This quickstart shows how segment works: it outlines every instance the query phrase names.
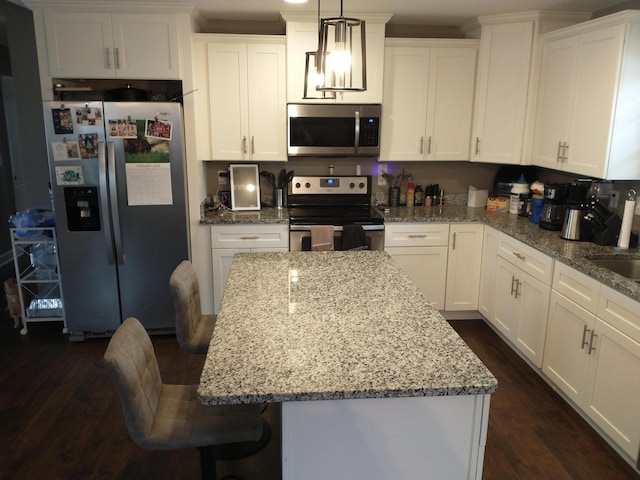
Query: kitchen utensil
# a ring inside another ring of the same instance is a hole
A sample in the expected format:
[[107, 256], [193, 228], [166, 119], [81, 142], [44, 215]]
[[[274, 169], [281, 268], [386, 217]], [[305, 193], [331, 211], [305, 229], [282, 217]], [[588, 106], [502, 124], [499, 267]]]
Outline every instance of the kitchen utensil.
[[561, 233], [561, 238], [568, 240], [579, 241], [581, 238], [581, 229], [583, 214], [583, 210], [581, 206], [575, 205], [569, 205], [565, 211]]

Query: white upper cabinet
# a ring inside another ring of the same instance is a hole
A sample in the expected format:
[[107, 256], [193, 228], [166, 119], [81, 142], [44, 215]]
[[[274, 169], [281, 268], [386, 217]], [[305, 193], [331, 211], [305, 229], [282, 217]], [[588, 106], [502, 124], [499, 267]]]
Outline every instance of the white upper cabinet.
[[505, 24], [485, 25], [482, 29], [479, 56], [479, 61], [471, 151], [472, 160], [477, 161], [504, 164], [520, 164], [522, 155], [528, 90], [531, 65], [534, 25], [532, 21]]
[[632, 180], [640, 178], [640, 163], [637, 158], [640, 147], [640, 98], [638, 87], [640, 83], [640, 72], [637, 67], [640, 62], [640, 12], [624, 12], [544, 35], [542, 39], [540, 82], [532, 156], [533, 164], [582, 175], [619, 180]]
[[[287, 72], [287, 103], [382, 103], [383, 81], [385, 24], [389, 19], [389, 15], [369, 16], [353, 16], [365, 20], [367, 91], [362, 92], [338, 92], [335, 99], [324, 99], [318, 98], [304, 99], [304, 81], [306, 52], [318, 51], [318, 23], [317, 18], [283, 14], [286, 24]], [[309, 91], [314, 96], [321, 96], [321, 92]]]
[[208, 48], [208, 83], [205, 87], [209, 93], [209, 113], [211, 144], [211, 160], [287, 161], [286, 146], [285, 51], [284, 39], [227, 35], [223, 36], [212, 36]]
[[112, 78], [135, 79], [180, 79], [178, 28], [176, 15], [147, 13], [143, 14], [75, 13], [59, 11], [61, 12], [46, 12], [44, 16], [47, 52], [50, 76], [57, 78]]
[[478, 42], [474, 40], [441, 40], [387, 39], [385, 51], [385, 66], [382, 120], [381, 159], [411, 161], [419, 160], [469, 160], [469, 147], [475, 78], [475, 68]]

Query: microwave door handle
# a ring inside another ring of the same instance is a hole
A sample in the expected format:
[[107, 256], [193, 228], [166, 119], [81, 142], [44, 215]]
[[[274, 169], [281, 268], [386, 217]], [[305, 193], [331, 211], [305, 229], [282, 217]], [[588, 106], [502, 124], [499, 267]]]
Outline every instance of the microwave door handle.
[[99, 173], [100, 195], [100, 219], [102, 224], [102, 228], [105, 238], [105, 244], [107, 248], [108, 262], [112, 266], [115, 262], [115, 257], [113, 243], [111, 224], [109, 217], [108, 219], [109, 204], [107, 180], [106, 152], [105, 143], [103, 142], [99, 142], [98, 147], [98, 163]]
[[360, 126], [360, 113], [359, 111], [355, 111], [355, 142], [354, 146], [356, 154], [358, 151], [359, 146]]

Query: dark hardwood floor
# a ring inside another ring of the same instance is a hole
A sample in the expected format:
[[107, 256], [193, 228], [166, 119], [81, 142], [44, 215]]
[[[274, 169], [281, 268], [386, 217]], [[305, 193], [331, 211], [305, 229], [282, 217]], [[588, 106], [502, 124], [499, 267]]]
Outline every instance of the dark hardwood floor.
[[[102, 365], [102, 357], [108, 340], [90, 340], [79, 343], [69, 343], [62, 337], [60, 323], [31, 324], [29, 336], [20, 336], [4, 312], [0, 328], [0, 356], [2, 368], [0, 378], [0, 479], [196, 479], [199, 475], [199, 458], [196, 450], [153, 452], [142, 450], [129, 438], [123, 420], [118, 397]], [[527, 479], [640, 479], [636, 473], [516, 355], [482, 321], [457, 321], [451, 323], [499, 379], [499, 388], [492, 398], [484, 473], [484, 480]], [[274, 435], [269, 445], [257, 455], [241, 460], [218, 463], [218, 474], [235, 473], [249, 480], [278, 480], [280, 466], [279, 405], [272, 403], [264, 414], [273, 426]], [[183, 353], [172, 336], [152, 337], [165, 383], [196, 383], [198, 379], [204, 357]]]

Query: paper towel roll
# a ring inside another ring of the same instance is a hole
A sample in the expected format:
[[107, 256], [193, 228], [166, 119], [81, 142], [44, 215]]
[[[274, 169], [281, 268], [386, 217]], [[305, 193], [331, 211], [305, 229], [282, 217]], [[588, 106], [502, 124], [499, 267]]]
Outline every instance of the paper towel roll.
[[617, 247], [621, 249], [628, 249], [629, 247], [631, 230], [633, 218], [635, 207], [635, 200], [626, 200], [625, 203], [622, 222]]

